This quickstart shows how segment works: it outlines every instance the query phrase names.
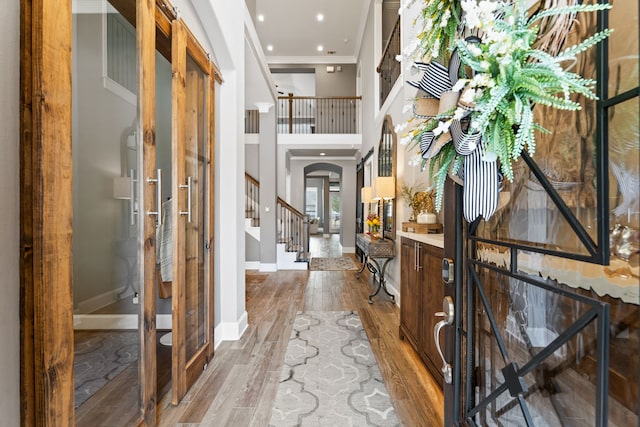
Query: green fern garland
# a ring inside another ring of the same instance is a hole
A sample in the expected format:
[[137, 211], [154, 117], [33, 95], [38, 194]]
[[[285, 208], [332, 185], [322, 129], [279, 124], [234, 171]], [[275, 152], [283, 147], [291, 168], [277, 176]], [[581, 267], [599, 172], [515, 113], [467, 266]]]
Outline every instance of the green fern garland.
[[[536, 148], [535, 132], [551, 133], [534, 120], [533, 107], [539, 104], [562, 110], [579, 110], [582, 105], [571, 99], [571, 95], [581, 95], [588, 99], [596, 99], [593, 89], [596, 82], [565, 70], [562, 63], [575, 60], [576, 56], [608, 37], [614, 31], [609, 29], [599, 32], [555, 55], [532, 47], [540, 37], [538, 22], [549, 17], [599, 11], [612, 8], [609, 4], [572, 5], [546, 9], [529, 16], [526, 0], [494, 1], [465, 0], [458, 2], [451, 0], [426, 1], [418, 20], [422, 20], [422, 30], [409, 50], [414, 59], [427, 62], [432, 59], [447, 59], [453, 48], [457, 49], [462, 64], [475, 73], [473, 78], [460, 80], [454, 90], [470, 89], [475, 105], [471, 118], [471, 132], [481, 132], [483, 139], [483, 157], [499, 159], [501, 171], [506, 179], [513, 180], [513, 162], [518, 160], [525, 148], [532, 157]], [[440, 211], [444, 184], [449, 173], [457, 174], [465, 158], [457, 153], [452, 143], [448, 143], [429, 162], [429, 173], [436, 191], [435, 208]], [[422, 135], [427, 131], [433, 131], [443, 121], [451, 122], [454, 111], [425, 120], [410, 119], [407, 125], [413, 125], [401, 142], [413, 149], [419, 146]], [[462, 40], [462, 20], [467, 30], [480, 32], [483, 40], [479, 43], [472, 43]], [[426, 160], [422, 159], [422, 169], [426, 166]]]
[[[462, 63], [482, 77], [483, 84], [477, 84], [477, 79], [467, 80], [465, 84], [472, 87], [476, 92], [472, 126], [473, 131], [482, 133], [484, 141], [484, 155], [488, 157], [497, 156], [503, 175], [509, 180], [513, 179], [513, 161], [517, 161], [525, 148], [532, 155], [535, 151], [535, 130], [545, 130], [533, 120], [532, 108], [536, 103], [562, 110], [579, 110], [581, 105], [569, 97], [574, 94], [580, 94], [589, 99], [596, 99], [593, 90], [595, 81], [565, 70], [561, 66], [562, 62], [574, 59], [576, 54], [583, 52], [609, 36], [612, 30], [602, 31], [554, 56], [532, 47], [538, 35], [538, 28], [533, 24], [541, 18], [561, 14], [598, 11], [611, 8], [606, 4], [578, 5], [546, 9], [529, 18], [524, 0], [517, 0], [513, 3], [498, 3], [494, 15], [493, 26], [484, 23], [482, 29], [485, 33], [481, 44], [469, 43], [460, 39], [455, 41]], [[469, 14], [478, 12], [477, 2], [472, 0], [463, 2], [467, 20], [474, 20]], [[432, 161], [440, 166], [441, 161], [437, 158]], [[440, 171], [436, 169], [437, 178]]]

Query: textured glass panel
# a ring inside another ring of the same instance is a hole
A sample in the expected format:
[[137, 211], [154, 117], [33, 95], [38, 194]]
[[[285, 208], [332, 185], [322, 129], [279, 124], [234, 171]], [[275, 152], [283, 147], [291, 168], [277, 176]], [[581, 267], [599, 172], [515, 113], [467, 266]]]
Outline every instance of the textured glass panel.
[[638, 2], [631, 0], [609, 0], [613, 6], [609, 13], [609, 27], [614, 29], [614, 33], [610, 37], [608, 45], [609, 53], [609, 98], [625, 92], [638, 86], [639, 70], [638, 42], [639, 38]]
[[[531, 173], [526, 165], [520, 162], [514, 183], [506, 183], [501, 193], [501, 198], [508, 200], [500, 210], [488, 221], [481, 224], [478, 230], [479, 236], [510, 242], [533, 245], [538, 247], [586, 255], [588, 252], [567, 221], [558, 209], [545, 190]], [[582, 192], [582, 185], [578, 183], [559, 183], [553, 186], [565, 200], [570, 199], [575, 201], [568, 206], [572, 212], [583, 225], [591, 237], [595, 241], [596, 229], [595, 200], [591, 199], [589, 203], [590, 207], [585, 206], [586, 202], [577, 203]], [[595, 191], [590, 195], [595, 196]]]
[[191, 215], [190, 222], [187, 222], [185, 235], [186, 257], [185, 263], [186, 271], [185, 295], [186, 305], [186, 356], [188, 361], [207, 341], [205, 335], [207, 306], [206, 285], [205, 281], [206, 259], [206, 192], [208, 185], [206, 181], [207, 159], [206, 98], [206, 75], [189, 55], [187, 57], [186, 94], [186, 112], [185, 116], [186, 134], [186, 174], [191, 180], [190, 188], [185, 189], [191, 192], [186, 202], [191, 203], [187, 208]]
[[[579, 295], [610, 305], [609, 354], [607, 374], [609, 379], [608, 398], [608, 421], [610, 426], [637, 426], [638, 398], [639, 306], [607, 295], [600, 295], [594, 290], [548, 281], [558, 292], [553, 292], [526, 282], [483, 270], [479, 276], [490, 306], [485, 308], [476, 292], [476, 359], [482, 375], [479, 389], [476, 394], [476, 405], [505, 383], [504, 369], [511, 361], [521, 368], [592, 308], [594, 305], [577, 300]], [[573, 335], [566, 343], [556, 349], [524, 376], [515, 379], [527, 385], [521, 390], [535, 426], [594, 426], [597, 390], [597, 318]], [[526, 425], [519, 404], [506, 389], [496, 400], [489, 403], [479, 416], [480, 425]], [[570, 261], [574, 268], [605, 267]], [[488, 312], [491, 312], [496, 322], [497, 332], [491, 327]], [[497, 336], [502, 338], [506, 352], [503, 356], [498, 344]], [[550, 272], [545, 263], [541, 263], [542, 271]], [[536, 273], [531, 277], [541, 277]]]
[[488, 244], [483, 242], [477, 243], [476, 252], [476, 259], [503, 269], [509, 270], [511, 263], [511, 249], [500, 246]]
[[640, 237], [636, 234], [640, 228], [640, 146], [639, 139], [640, 101], [638, 97], [611, 107], [608, 112], [609, 126], [609, 205], [611, 210], [610, 223], [612, 229], [611, 240], [611, 254], [619, 259], [634, 262], [630, 258], [637, 257], [637, 253], [640, 248]]
[[117, 96], [124, 93], [104, 84], [102, 58], [108, 59], [110, 77], [117, 75], [119, 82], [135, 94], [137, 69], [135, 35], [136, 9], [133, 1], [114, 2], [127, 15], [123, 15], [110, 4], [104, 1], [105, 13], [91, 8], [91, 3], [74, 1], [73, 32], [73, 104], [72, 144], [73, 150], [73, 279], [74, 328], [73, 359], [75, 421], [77, 426], [110, 425], [115, 427], [136, 425], [141, 414], [140, 352], [139, 345], [142, 332], [139, 321], [143, 299], [139, 298], [145, 278], [139, 272], [143, 256], [139, 243], [143, 229], [138, 207], [142, 205], [140, 170], [142, 151], [138, 149], [139, 136], [137, 130], [138, 111], [135, 97]]
[[[561, 198], [595, 242], [597, 234], [597, 216], [595, 147], [596, 137], [595, 102], [581, 97], [573, 98], [582, 105], [582, 110], [574, 112], [557, 110], [537, 104], [534, 109], [535, 120], [549, 131], [550, 135], [536, 132], [536, 148], [532, 157]], [[521, 160], [515, 166], [513, 182], [503, 182], [498, 212], [478, 231], [481, 236], [532, 244], [542, 247], [586, 255], [588, 252], [526, 164]], [[578, 22], [573, 26], [564, 45], [568, 46], [577, 43], [593, 34], [596, 29], [596, 15], [591, 12], [577, 15]], [[571, 70], [588, 78], [595, 77], [596, 49], [591, 49], [579, 55]]]

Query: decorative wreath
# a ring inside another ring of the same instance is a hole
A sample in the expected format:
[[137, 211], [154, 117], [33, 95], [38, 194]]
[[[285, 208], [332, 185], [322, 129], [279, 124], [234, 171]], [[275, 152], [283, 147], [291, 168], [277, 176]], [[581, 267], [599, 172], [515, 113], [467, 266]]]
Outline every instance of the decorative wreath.
[[[422, 79], [407, 83], [419, 89], [420, 96], [413, 100], [413, 117], [406, 123], [399, 125], [396, 130], [409, 129], [400, 141], [413, 149], [419, 148], [422, 169], [429, 160], [430, 174], [436, 193], [435, 208], [441, 210], [443, 189], [447, 176], [464, 184], [464, 216], [470, 222], [481, 216], [488, 220], [497, 208], [500, 183], [503, 178], [513, 180], [512, 162], [517, 161], [525, 148], [531, 156], [535, 151], [535, 131], [550, 132], [534, 121], [532, 109], [537, 103], [563, 110], [579, 110], [582, 106], [570, 97], [576, 93], [590, 99], [596, 99], [593, 88], [596, 82], [566, 70], [563, 65], [575, 61], [576, 56], [609, 36], [613, 30], [609, 29], [597, 33], [580, 43], [559, 51], [575, 13], [601, 11], [612, 7], [607, 4], [556, 4], [531, 13], [525, 0], [502, 1], [476, 0], [434, 0], [426, 1], [418, 20], [422, 25], [418, 38], [403, 52], [415, 61], [415, 66], [423, 72]], [[463, 34], [477, 34], [465, 38]], [[416, 2], [411, 0], [405, 8]]]

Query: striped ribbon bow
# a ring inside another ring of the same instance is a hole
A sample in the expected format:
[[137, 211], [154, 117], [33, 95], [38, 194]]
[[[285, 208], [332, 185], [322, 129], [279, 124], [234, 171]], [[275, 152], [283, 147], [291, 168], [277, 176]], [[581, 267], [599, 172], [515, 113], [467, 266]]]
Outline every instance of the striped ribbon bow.
[[463, 210], [466, 221], [472, 222], [480, 216], [487, 220], [494, 214], [498, 206], [500, 181], [498, 171], [497, 156], [483, 156], [481, 133], [469, 133], [464, 131], [463, 121], [467, 121], [475, 105], [463, 101], [465, 95], [451, 90], [458, 81], [461, 62], [457, 50], [452, 55], [448, 67], [434, 61], [427, 63], [416, 63], [417, 67], [424, 72], [420, 81], [408, 81], [407, 83], [425, 93], [425, 97], [420, 97], [414, 102], [413, 111], [416, 117], [422, 119], [440, 118], [451, 121], [455, 109], [460, 108], [464, 111], [463, 118], [453, 118], [447, 131], [441, 133], [438, 129], [423, 132], [420, 137], [420, 146], [421, 154], [424, 159], [430, 159], [437, 155], [444, 146], [450, 142], [454, 144], [456, 152], [464, 157], [462, 173], [451, 177], [457, 182], [464, 183]]

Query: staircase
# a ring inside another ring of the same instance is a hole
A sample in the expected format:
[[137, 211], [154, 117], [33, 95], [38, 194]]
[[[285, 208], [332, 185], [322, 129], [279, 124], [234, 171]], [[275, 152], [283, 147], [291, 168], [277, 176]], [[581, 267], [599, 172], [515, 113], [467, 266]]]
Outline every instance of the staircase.
[[[276, 260], [278, 270], [304, 270], [308, 268], [308, 217], [297, 210], [279, 197], [277, 201], [277, 229]], [[260, 216], [259, 183], [256, 179], [245, 173], [245, 233], [258, 242], [260, 241]]]

